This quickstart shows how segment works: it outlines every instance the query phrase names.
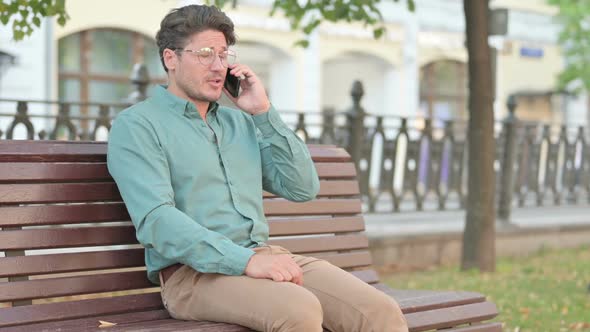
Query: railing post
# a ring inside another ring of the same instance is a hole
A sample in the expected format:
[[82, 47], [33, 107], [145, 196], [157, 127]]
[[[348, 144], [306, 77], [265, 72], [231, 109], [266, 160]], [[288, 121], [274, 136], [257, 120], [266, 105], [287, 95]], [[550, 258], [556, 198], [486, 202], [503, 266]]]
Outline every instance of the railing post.
[[136, 63], [133, 68], [131, 74], [129, 78], [131, 82], [134, 86], [134, 91], [131, 92], [125, 100], [126, 103], [134, 104], [144, 100], [147, 98], [147, 88], [149, 84], [149, 77], [148, 70], [146, 65], [140, 63]]
[[507, 107], [509, 112], [503, 122], [505, 136], [504, 139], [504, 148], [501, 165], [500, 186], [497, 215], [499, 220], [503, 225], [509, 225], [512, 203], [512, 198], [514, 190], [513, 180], [514, 176], [514, 163], [516, 151], [516, 128], [518, 120], [514, 114], [517, 106], [516, 100], [514, 95], [510, 95], [507, 102]]
[[351, 93], [353, 104], [352, 108], [347, 112], [348, 124], [348, 150], [356, 166], [358, 172], [360, 172], [360, 162], [362, 147], [364, 137], [364, 119], [365, 113], [363, 109], [360, 105], [360, 101], [364, 93], [363, 85], [360, 81], [356, 80], [353, 84], [351, 91]]

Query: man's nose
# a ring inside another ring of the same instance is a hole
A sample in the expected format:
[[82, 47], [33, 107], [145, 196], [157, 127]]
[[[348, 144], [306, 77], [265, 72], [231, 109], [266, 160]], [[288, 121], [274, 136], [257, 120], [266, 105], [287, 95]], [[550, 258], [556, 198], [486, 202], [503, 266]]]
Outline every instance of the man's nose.
[[223, 63], [221, 58], [219, 56], [215, 56], [212, 64], [211, 65], [211, 70], [218, 71], [224, 70], [226, 68]]

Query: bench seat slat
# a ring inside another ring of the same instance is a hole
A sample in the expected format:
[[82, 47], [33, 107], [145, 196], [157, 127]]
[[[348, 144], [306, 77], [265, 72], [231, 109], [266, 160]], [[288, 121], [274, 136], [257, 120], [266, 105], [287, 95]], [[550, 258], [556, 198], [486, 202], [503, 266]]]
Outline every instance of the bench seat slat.
[[24, 300], [66, 296], [95, 293], [120, 291], [155, 287], [146, 277], [146, 271], [132, 271], [126, 272], [98, 274], [70, 277], [64, 277], [0, 283], [0, 302], [9, 302], [17, 300]]
[[[15, 162], [7, 163], [0, 163], [0, 183], [39, 182], [90, 182], [111, 181], [112, 179], [108, 171], [106, 163], [72, 162], [63, 163]], [[356, 170], [353, 163], [330, 162], [324, 162], [315, 164], [318, 175], [320, 179], [335, 179], [350, 178], [354, 179], [356, 176]]]
[[160, 293], [149, 293], [145, 294], [129, 295], [124, 296], [74, 301], [37, 304], [33, 305], [9, 308], [3, 308], [0, 312], [0, 328], [10, 326], [45, 322], [59, 320], [64, 320], [105, 315], [111, 315], [132, 312], [140, 312], [152, 310], [160, 310], [164, 309]]
[[369, 270], [365, 270], [351, 271], [350, 273], [365, 282], [371, 284], [375, 284], [379, 282], [379, 276], [374, 270], [370, 269]]
[[[162, 309], [161, 299], [158, 293], [130, 295], [120, 297], [56, 303], [0, 309], [0, 327], [26, 323], [27, 322], [36, 323], [54, 320], [58, 317], [65, 320], [64, 327], [68, 326], [67, 320], [92, 316], [89, 312], [96, 312], [96, 316], [106, 316], [104, 320], [109, 315], [119, 314], [122, 308], [132, 308], [138, 312]], [[457, 319], [458, 315], [452, 313], [456, 311], [466, 317], [466, 312], [483, 309], [486, 317], [493, 315], [495, 307], [482, 300], [481, 294], [466, 292], [436, 291], [414, 291], [407, 292], [394, 290], [397, 294], [396, 298], [409, 321], [412, 331], [424, 331], [425, 323], [429, 322], [428, 316], [420, 315], [425, 312], [434, 313], [436, 317], [441, 317], [439, 313], [450, 314], [453, 319]], [[462, 302], [447, 301], [449, 296], [464, 297]], [[416, 308], [416, 303], [421, 303], [421, 308]], [[50, 323], [49, 327], [56, 325]], [[483, 306], [476, 306], [483, 303]]]
[[479, 322], [494, 318], [498, 313], [496, 306], [492, 302], [482, 302], [431, 310], [416, 312], [405, 314], [409, 327], [410, 332], [415, 332], [426, 331], [434, 329], [441, 329], [469, 323]]
[[502, 323], [497, 322], [495, 323], [484, 323], [482, 324], [476, 323], [469, 326], [465, 326], [457, 328], [445, 329], [444, 332], [502, 332]]
[[[41, 255], [9, 257], [0, 260], [0, 277], [8, 277], [77, 272], [82, 271], [140, 267], [144, 267], [144, 249], [140, 248], [136, 249], [129, 249], [93, 252], [72, 253]], [[324, 254], [312, 255], [318, 258], [324, 259], [339, 267], [346, 269], [356, 267], [363, 267], [371, 264], [371, 259], [370, 252], [366, 251], [334, 254]]]
[[40, 330], [49, 331], [59, 330], [60, 332], [73, 331], [93, 331], [99, 324], [99, 320], [107, 321], [112, 323], [121, 324], [128, 324], [160, 320], [170, 318], [169, 313], [164, 309], [148, 311], [109, 315], [104, 315], [97, 317], [72, 319], [63, 321], [44, 323], [38, 323], [21, 326], [16, 326], [5, 328], [1, 331], [6, 332], [19, 332], [42, 331]]
[[447, 307], [483, 302], [485, 301], [485, 297], [479, 293], [463, 291], [437, 291], [435, 292], [427, 290], [406, 290], [392, 289], [384, 284], [380, 283], [374, 285], [374, 287], [397, 299], [403, 307], [405, 313], [407, 313], [437, 309]]
[[[54, 183], [32, 184], [0, 184], [0, 195], [3, 203], [9, 204], [70, 203], [83, 202], [106, 201], [121, 201], [122, 199], [114, 182], [105, 182], [103, 183]], [[320, 183], [320, 190], [318, 197], [344, 196], [359, 195], [359, 190], [358, 183], [353, 180], [322, 180]], [[264, 198], [276, 197], [275, 195], [265, 192]]]

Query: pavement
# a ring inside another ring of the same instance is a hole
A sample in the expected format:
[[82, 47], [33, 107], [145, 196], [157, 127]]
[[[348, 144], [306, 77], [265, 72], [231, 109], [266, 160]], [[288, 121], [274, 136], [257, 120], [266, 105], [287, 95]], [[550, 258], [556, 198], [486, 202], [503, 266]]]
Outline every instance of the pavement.
[[[399, 237], [409, 235], [419, 235], [453, 233], [462, 233], [465, 225], [465, 211], [457, 209], [445, 211], [431, 210], [425, 211], [410, 211], [390, 213], [364, 213], [366, 225], [366, 231], [369, 237]], [[586, 203], [580, 203], [576, 205], [571, 205], [513, 208], [510, 223], [512, 225], [506, 225], [497, 221], [497, 230], [567, 227], [590, 227], [590, 206]]]

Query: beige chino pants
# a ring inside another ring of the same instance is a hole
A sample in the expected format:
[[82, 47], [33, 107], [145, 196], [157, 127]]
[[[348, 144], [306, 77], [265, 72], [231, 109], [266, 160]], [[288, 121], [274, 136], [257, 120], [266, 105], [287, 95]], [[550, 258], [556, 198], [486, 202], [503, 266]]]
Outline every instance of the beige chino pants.
[[217, 274], [200, 273], [187, 266], [182, 266], [162, 286], [162, 296], [164, 304], [172, 317], [184, 320], [202, 320], [231, 323], [241, 325], [257, 331], [271, 332], [321, 332], [325, 328], [333, 332], [408, 332], [407, 324], [398, 305], [392, 298], [341, 269], [323, 260], [292, 254], [284, 248], [276, 246], [265, 246], [254, 249], [258, 254], [289, 254], [304, 271], [304, 285], [300, 286], [290, 282], [276, 282], [269, 279], [256, 279], [246, 276], [232, 276]]

